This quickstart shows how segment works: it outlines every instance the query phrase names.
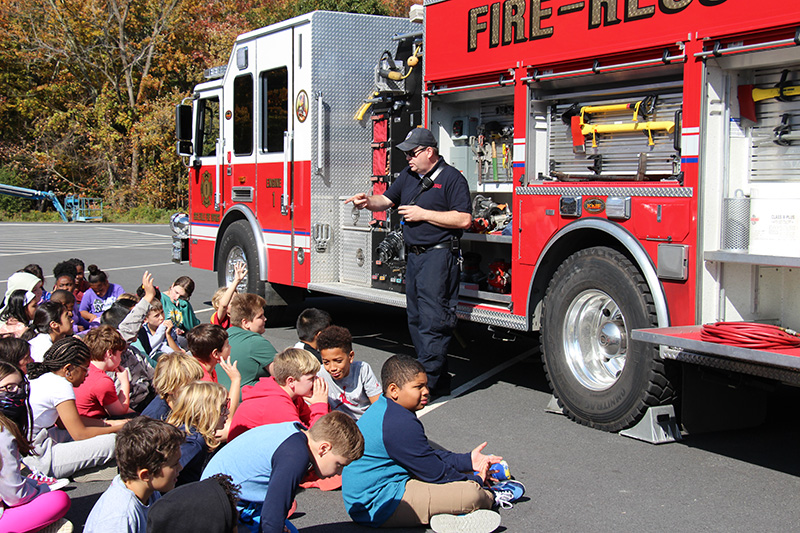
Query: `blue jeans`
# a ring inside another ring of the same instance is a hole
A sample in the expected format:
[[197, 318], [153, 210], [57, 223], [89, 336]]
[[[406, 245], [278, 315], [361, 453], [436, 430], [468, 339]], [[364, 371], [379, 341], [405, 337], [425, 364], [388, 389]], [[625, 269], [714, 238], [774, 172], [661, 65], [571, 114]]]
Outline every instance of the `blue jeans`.
[[427, 372], [429, 389], [447, 390], [450, 386], [450, 377], [448, 373], [447, 352], [457, 320], [456, 309], [458, 300], [459, 272], [458, 256], [447, 248], [429, 249], [421, 254], [409, 253], [407, 257], [406, 287], [408, 326], [418, 359]]

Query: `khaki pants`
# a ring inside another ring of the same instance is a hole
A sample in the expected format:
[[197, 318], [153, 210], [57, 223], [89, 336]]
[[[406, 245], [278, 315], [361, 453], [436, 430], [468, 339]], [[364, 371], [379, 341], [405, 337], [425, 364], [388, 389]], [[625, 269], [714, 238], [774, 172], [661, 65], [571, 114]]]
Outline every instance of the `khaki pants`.
[[426, 483], [412, 479], [407, 482], [404, 495], [397, 509], [393, 514], [381, 527], [410, 527], [429, 524], [431, 516], [438, 514], [463, 514], [471, 512], [477, 509], [490, 509], [494, 501], [491, 492], [482, 488], [476, 481], [463, 481], [440, 484]]

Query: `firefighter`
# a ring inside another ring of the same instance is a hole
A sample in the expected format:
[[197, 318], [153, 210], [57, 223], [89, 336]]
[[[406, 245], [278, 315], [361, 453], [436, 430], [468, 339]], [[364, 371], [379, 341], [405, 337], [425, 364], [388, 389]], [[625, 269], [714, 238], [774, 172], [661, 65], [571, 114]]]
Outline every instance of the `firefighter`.
[[416, 128], [396, 147], [405, 153], [408, 164], [384, 194], [368, 196], [362, 192], [346, 200], [359, 209], [383, 211], [398, 205], [398, 214], [403, 217], [403, 234], [407, 253], [406, 288], [408, 325], [418, 358], [428, 374], [428, 385], [433, 395], [441, 396], [450, 394], [450, 380], [447, 363], [447, 352], [456, 322], [456, 306], [458, 301], [460, 240], [463, 230], [472, 225], [471, 204], [468, 184], [464, 176], [439, 156], [436, 139], [428, 129]]

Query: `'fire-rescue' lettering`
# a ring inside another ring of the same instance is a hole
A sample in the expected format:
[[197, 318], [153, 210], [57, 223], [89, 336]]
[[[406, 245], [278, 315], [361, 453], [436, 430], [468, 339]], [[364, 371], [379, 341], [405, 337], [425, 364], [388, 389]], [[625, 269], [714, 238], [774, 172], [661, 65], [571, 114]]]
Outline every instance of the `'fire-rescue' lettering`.
[[[490, 48], [550, 37], [554, 34], [554, 26], [546, 23], [553, 17], [553, 8], [542, 6], [552, 0], [504, 0], [469, 9], [467, 18], [468, 28], [467, 42], [468, 52], [472, 52], [478, 49], [479, 34], [488, 33], [488, 47]], [[591, 29], [653, 17], [658, 12], [669, 15], [679, 13], [688, 7], [694, 0], [581, 0], [558, 7], [556, 17], [587, 10], [588, 28]], [[720, 5], [727, 0], [696, 0], [700, 5], [708, 7]]]

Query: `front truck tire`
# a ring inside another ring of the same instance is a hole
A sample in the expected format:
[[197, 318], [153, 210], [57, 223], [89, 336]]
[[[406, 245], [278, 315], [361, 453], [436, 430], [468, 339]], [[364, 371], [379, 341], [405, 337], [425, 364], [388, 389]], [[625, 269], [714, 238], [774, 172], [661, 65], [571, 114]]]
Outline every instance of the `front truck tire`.
[[559, 266], [549, 285], [543, 302], [541, 339], [545, 371], [549, 383], [565, 414], [576, 422], [605, 431], [615, 432], [632, 426], [642, 417], [648, 407], [669, 402], [675, 395], [657, 346], [632, 340], [630, 334], [633, 329], [656, 326], [657, 322], [653, 297], [642, 275], [630, 260], [620, 252], [608, 247], [594, 247], [574, 253]]
[[221, 288], [227, 286], [232, 282], [234, 274], [234, 265], [238, 262], [242, 261], [246, 263], [248, 273], [239, 285], [237, 291], [261, 295], [267, 300], [267, 306], [265, 312], [268, 318], [274, 318], [277, 313], [291, 303], [299, 299], [299, 292], [292, 287], [278, 287], [259, 279], [260, 265], [260, 257], [258, 253], [258, 245], [249, 223], [244, 220], [238, 220], [230, 224], [221, 239], [217, 263], [218, 283]]

